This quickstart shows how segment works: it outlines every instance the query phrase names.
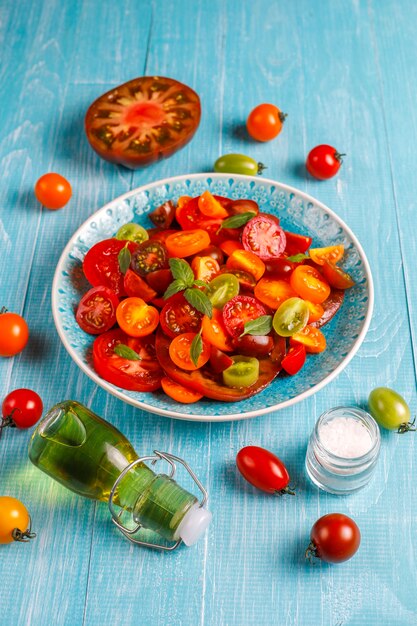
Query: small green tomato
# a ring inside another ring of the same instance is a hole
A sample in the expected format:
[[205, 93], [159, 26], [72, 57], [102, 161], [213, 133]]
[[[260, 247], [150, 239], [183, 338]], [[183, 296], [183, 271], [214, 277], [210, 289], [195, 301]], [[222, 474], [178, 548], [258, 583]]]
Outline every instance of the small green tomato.
[[380, 426], [389, 430], [397, 430], [398, 433], [403, 433], [412, 430], [416, 430], [414, 426], [414, 421], [410, 424], [410, 410], [408, 405], [402, 396], [392, 389], [384, 387], [379, 387], [371, 391], [368, 400], [369, 409], [371, 414]]

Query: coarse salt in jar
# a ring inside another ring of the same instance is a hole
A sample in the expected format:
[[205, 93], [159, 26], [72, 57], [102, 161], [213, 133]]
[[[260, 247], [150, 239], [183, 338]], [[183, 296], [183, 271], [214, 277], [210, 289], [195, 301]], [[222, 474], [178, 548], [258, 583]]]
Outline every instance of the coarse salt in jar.
[[379, 455], [380, 445], [380, 432], [376, 421], [365, 411], [356, 407], [336, 407], [322, 414], [317, 421], [309, 441], [306, 457], [306, 470], [312, 482], [325, 491], [340, 495], [352, 493], [366, 485], [372, 476]]

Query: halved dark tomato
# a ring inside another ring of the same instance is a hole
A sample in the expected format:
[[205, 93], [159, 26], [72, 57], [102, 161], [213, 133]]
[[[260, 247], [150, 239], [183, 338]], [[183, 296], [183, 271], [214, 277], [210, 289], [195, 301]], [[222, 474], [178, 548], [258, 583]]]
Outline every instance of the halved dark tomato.
[[272, 276], [278, 279], [289, 279], [292, 272], [295, 268], [296, 264], [288, 260], [284, 257], [275, 258], [269, 259], [265, 261], [265, 276]]
[[242, 337], [237, 337], [233, 338], [233, 344], [237, 352], [242, 355], [259, 357], [269, 355], [274, 347], [274, 341], [272, 336], [268, 335], [251, 335], [247, 334]]
[[200, 330], [203, 314], [196, 309], [187, 301], [182, 293], [178, 293], [168, 299], [160, 314], [160, 325], [164, 333], [173, 339], [178, 335], [184, 333], [196, 333]]
[[285, 251], [288, 256], [294, 255], [300, 253], [305, 253], [310, 246], [312, 242], [312, 238], [307, 236], [297, 234], [291, 232], [285, 231], [286, 238], [286, 242]]
[[139, 77], [116, 87], [102, 95], [90, 105], [85, 118], [85, 129], [90, 145], [104, 159], [134, 169], [170, 156], [189, 142], [198, 128], [201, 115], [200, 97], [189, 87], [173, 79], [160, 77]]
[[339, 267], [335, 264], [327, 261], [325, 261], [323, 265], [322, 271], [324, 276], [332, 288], [344, 290], [353, 287], [355, 284], [355, 282], [349, 274], [345, 272]]
[[192, 371], [186, 371], [181, 369], [174, 364], [169, 355], [169, 346], [171, 340], [167, 337], [159, 330], [157, 334], [156, 343], [156, 351], [158, 360], [161, 366], [170, 378], [187, 388], [195, 391], [211, 399], [229, 402], [239, 401], [250, 397], [263, 390], [276, 377], [280, 370], [280, 364], [267, 357], [259, 359], [259, 375], [258, 379], [251, 387], [245, 388], [234, 388], [224, 385], [221, 378], [221, 374], [216, 374], [211, 370], [209, 364], [200, 369]]
[[249, 291], [253, 291], [257, 283], [255, 277], [251, 274], [243, 270], [224, 267], [220, 269], [219, 274], [223, 274], [225, 273], [234, 275], [238, 279], [240, 286], [240, 288]]
[[259, 214], [259, 208], [258, 204], [254, 201], [249, 199], [240, 199], [232, 201], [229, 205], [227, 209], [230, 216], [251, 212], [253, 212], [255, 216]]
[[146, 280], [150, 287], [155, 290], [159, 294], [164, 294], [166, 290], [173, 280], [172, 274], [170, 269], [163, 269], [159, 270], [156, 270], [147, 274]]
[[246, 322], [254, 320], [261, 316], [266, 315], [267, 312], [263, 305], [254, 298], [250, 296], [238, 296], [240, 295], [234, 297], [225, 304], [223, 310], [223, 319], [226, 330], [233, 337], [239, 337], [244, 331], [244, 326]]
[[286, 244], [286, 237], [283, 230], [271, 217], [264, 215], [259, 215], [248, 221], [244, 228], [242, 236], [242, 242], [245, 249], [256, 254], [260, 259], [265, 260], [280, 256], [284, 251]]
[[[92, 286], [104, 286], [110, 288], [118, 296], [125, 295], [124, 286], [124, 277], [120, 269], [118, 259], [118, 255], [121, 250], [126, 245], [126, 241], [118, 240], [114, 238], [101, 241], [94, 245], [87, 253], [83, 262], [83, 269], [85, 276]], [[128, 242], [128, 248], [133, 255], [139, 245], [133, 242]]]
[[110, 329], [116, 322], [116, 310], [119, 303], [119, 299], [113, 291], [103, 286], [98, 286], [91, 289], [82, 297], [79, 303], [76, 314], [76, 320], [81, 329], [90, 334], [96, 335], [104, 332]]
[[222, 372], [233, 364], [233, 359], [228, 355], [224, 352], [220, 350], [213, 345], [211, 345], [211, 349], [209, 361], [210, 361], [210, 366], [214, 373], [218, 374]]
[[158, 241], [147, 240], [141, 244], [140, 243], [132, 254], [131, 263], [130, 267], [134, 272], [143, 277], [154, 271], [168, 268], [168, 252], [164, 244]]
[[215, 260], [219, 265], [219, 266], [223, 264], [224, 262], [224, 255], [222, 250], [218, 247], [214, 245], [210, 245], [198, 253], [199, 256], [209, 256]]
[[[95, 339], [93, 346], [93, 360], [94, 368], [98, 375], [107, 381], [121, 388], [136, 391], [147, 392], [157, 390], [160, 386], [163, 373], [155, 354], [155, 336], [151, 335], [141, 338], [131, 338], [118, 328], [104, 333]], [[114, 350], [119, 343], [125, 345], [138, 354], [138, 360], [131, 360], [117, 355]]]
[[344, 291], [342, 290], [332, 289], [330, 295], [324, 302], [320, 303], [324, 310], [322, 317], [317, 321], [310, 324], [309, 325], [319, 328], [323, 326], [329, 322], [335, 315], [341, 307], [343, 303], [344, 297]]
[[175, 206], [171, 200], [168, 200], [148, 214], [149, 218], [155, 226], [161, 228], [165, 229], [169, 229], [175, 217], [175, 213], [176, 209]]

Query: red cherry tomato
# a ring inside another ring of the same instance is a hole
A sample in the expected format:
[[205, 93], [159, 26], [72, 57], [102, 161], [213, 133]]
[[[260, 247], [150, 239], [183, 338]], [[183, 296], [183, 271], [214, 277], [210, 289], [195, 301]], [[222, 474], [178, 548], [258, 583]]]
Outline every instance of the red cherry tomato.
[[233, 338], [233, 345], [238, 353], [245, 356], [264, 357], [270, 354], [274, 347], [274, 339], [269, 335], [251, 335], [247, 334], [242, 337], [237, 337]]
[[[83, 269], [85, 276], [90, 284], [94, 286], [105, 286], [112, 290], [117, 296], [121, 296], [125, 295], [124, 286], [124, 277], [119, 266], [118, 256], [120, 252], [126, 245], [126, 241], [119, 240], [112, 238], [97, 242], [87, 253], [83, 262]], [[130, 241], [127, 245], [130, 252], [133, 253], [139, 245]]]
[[283, 230], [274, 220], [267, 216], [262, 215], [258, 215], [247, 222], [242, 234], [242, 243], [245, 249], [256, 254], [263, 261], [280, 256], [283, 252], [286, 246], [286, 237]]
[[172, 201], [167, 201], [162, 204], [155, 209], [150, 213], [148, 215], [149, 218], [156, 227], [165, 229], [169, 229], [175, 217], [175, 213], [176, 209]]
[[110, 329], [116, 322], [116, 310], [119, 303], [119, 299], [114, 292], [106, 287], [100, 286], [91, 289], [82, 297], [78, 306], [76, 314], [76, 320], [81, 329], [90, 334], [97, 335]]
[[68, 203], [72, 194], [72, 190], [69, 181], [62, 176], [56, 173], [47, 173], [39, 178], [35, 186], [35, 195], [37, 199], [42, 205], [51, 210], [60, 209]]
[[261, 490], [271, 494], [282, 494], [286, 493], [294, 495], [294, 491], [289, 486], [290, 479], [289, 474], [283, 462], [271, 452], [260, 447], [254, 446], [248, 446], [241, 449], [238, 453], [236, 459], [236, 463], [239, 470], [243, 477], [251, 484]]
[[355, 522], [348, 516], [338, 513], [333, 513], [322, 516], [312, 527], [310, 537], [310, 543], [305, 554], [307, 558], [316, 557], [330, 563], [339, 563], [350, 559], [357, 551], [359, 547], [361, 538], [360, 530]]
[[217, 375], [222, 372], [233, 364], [233, 359], [222, 351], [211, 344], [210, 351], [210, 356], [209, 360], [211, 368]]
[[168, 268], [168, 252], [165, 246], [162, 242], [155, 240], [147, 240], [140, 244], [132, 251], [131, 268], [134, 272], [140, 276], [145, 277], [150, 273], [159, 270]]
[[[222, 218], [210, 218], [202, 213], [199, 207], [199, 196], [193, 198], [186, 203], [177, 206], [176, 213], [176, 219], [183, 230], [202, 229], [208, 231], [212, 228], [217, 231], [223, 221]], [[227, 198], [215, 195], [214, 197], [223, 207], [227, 208], [231, 201]]]
[[4, 309], [0, 311], [0, 357], [8, 357], [13, 356], [21, 352], [25, 347], [29, 338], [29, 330], [26, 321], [18, 314], [10, 312], [5, 312]]
[[286, 242], [285, 252], [288, 256], [295, 255], [301, 253], [305, 253], [308, 249], [312, 242], [312, 238], [307, 236], [294, 233], [285, 230]]
[[272, 104], [264, 103], [254, 108], [249, 115], [246, 124], [249, 135], [255, 140], [263, 142], [274, 139], [281, 131], [287, 114], [282, 113], [279, 108]]
[[232, 298], [224, 305], [223, 312], [223, 319], [226, 330], [233, 337], [239, 337], [244, 331], [244, 326], [246, 322], [251, 321], [259, 317], [268, 314], [264, 306], [251, 296], [239, 296], [239, 295]]
[[34, 391], [25, 388], [21, 388], [12, 391], [4, 399], [2, 405], [2, 413], [3, 421], [0, 425], [0, 430], [6, 426], [16, 426], [17, 428], [24, 429], [31, 427], [39, 420], [42, 415], [43, 409], [43, 404], [39, 395]]
[[344, 290], [350, 288], [354, 286], [355, 282], [348, 273], [345, 272], [339, 267], [333, 263], [326, 261], [323, 266], [322, 270], [323, 274], [330, 286], [336, 289]]
[[292, 347], [290, 349], [286, 355], [283, 359], [281, 363], [283, 369], [290, 375], [294, 375], [300, 371], [304, 364], [306, 359], [306, 350], [304, 345], [300, 344], [300, 345]]
[[342, 163], [342, 158], [345, 154], [340, 154], [334, 147], [324, 144], [317, 146], [310, 151], [307, 157], [306, 166], [309, 173], [314, 177], [321, 180], [328, 179], [336, 175], [340, 168]]
[[[157, 296], [157, 291], [153, 289], [150, 285], [145, 280], [139, 276], [129, 268], [126, 272], [124, 276], [124, 289], [127, 296], [132, 297], [142, 298], [145, 302], [149, 302]], [[167, 271], [165, 270], [158, 270], [161, 271]], [[169, 275], [170, 273], [168, 269]]]
[[160, 324], [164, 333], [173, 339], [178, 335], [184, 333], [197, 333], [200, 329], [203, 317], [203, 314], [198, 311], [187, 301], [182, 293], [178, 293], [167, 300], [165, 305], [162, 309], [160, 315]]
[[156, 270], [147, 274], [146, 276], [146, 280], [150, 287], [154, 290], [159, 294], [164, 294], [166, 290], [173, 280], [171, 270], [167, 269], [162, 269], [160, 270]]

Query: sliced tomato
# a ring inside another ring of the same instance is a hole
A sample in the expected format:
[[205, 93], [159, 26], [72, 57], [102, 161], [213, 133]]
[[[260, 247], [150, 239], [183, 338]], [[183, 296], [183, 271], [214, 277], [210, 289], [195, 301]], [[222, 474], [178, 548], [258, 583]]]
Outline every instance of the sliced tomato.
[[263, 277], [256, 285], [254, 291], [255, 297], [261, 302], [274, 310], [278, 309], [283, 302], [289, 298], [296, 296], [296, 294], [288, 282], [284, 280], [267, 277]]
[[150, 287], [154, 290], [159, 294], [163, 294], [166, 290], [173, 280], [171, 270], [167, 269], [162, 269], [160, 270], [156, 270], [147, 274], [146, 276], [146, 280]]
[[259, 376], [257, 382], [250, 387], [246, 388], [233, 388], [225, 386], [221, 379], [221, 374], [215, 374], [208, 365], [200, 369], [192, 371], [183, 370], [174, 364], [169, 355], [169, 351], [170, 339], [165, 336], [160, 330], [157, 334], [156, 345], [157, 357], [162, 368], [170, 378], [186, 387], [187, 389], [191, 389], [211, 399], [230, 402], [246, 399], [261, 391], [270, 384], [280, 371], [280, 365], [269, 358], [265, 358], [259, 359]]
[[177, 203], [177, 207], [181, 208], [183, 206], [189, 202], [191, 199], [192, 201], [192, 197], [187, 195], [184, 195], [179, 197]]
[[203, 215], [210, 218], [220, 218], [222, 219], [228, 217], [228, 212], [216, 198], [207, 190], [199, 197], [198, 202], [198, 207]]
[[226, 273], [234, 275], [238, 279], [240, 286], [240, 288], [249, 291], [253, 291], [256, 285], [257, 281], [253, 275], [243, 270], [224, 267], [225, 268], [221, 268], [219, 274], [222, 274]]
[[[185, 230], [200, 228], [209, 231], [210, 227], [213, 229], [218, 230], [222, 222], [222, 218], [210, 218], [203, 214], [199, 208], [199, 196], [193, 198], [184, 204], [181, 205], [178, 203], [176, 211], [176, 219], [184, 231]], [[230, 203], [230, 199], [215, 195], [214, 197], [225, 209]]]
[[222, 312], [214, 307], [212, 313], [212, 319], [205, 315], [202, 321], [202, 336], [209, 344], [222, 351], [227, 352], [233, 352], [234, 347], [224, 325]]
[[286, 237], [283, 230], [271, 217], [264, 215], [259, 215], [248, 221], [243, 230], [242, 237], [242, 243], [245, 249], [256, 254], [260, 259], [265, 260], [272, 258], [279, 257], [284, 251], [286, 244]]
[[190, 371], [201, 368], [210, 359], [210, 345], [202, 337], [202, 350], [195, 364], [192, 358], [191, 353], [192, 342], [196, 337], [196, 333], [184, 333], [175, 337], [171, 342], [169, 348], [169, 355], [174, 364], [182, 369]]
[[[96, 243], [87, 253], [83, 262], [83, 273], [92, 286], [105, 286], [112, 290], [117, 296], [121, 296], [125, 295], [124, 288], [124, 277], [119, 266], [118, 256], [121, 250], [126, 244], [126, 242], [112, 238]], [[128, 247], [132, 255], [139, 246], [133, 242], [129, 242]]]
[[85, 128], [88, 139], [92, 147], [103, 159], [135, 169], [171, 155], [184, 146], [191, 140], [199, 125], [201, 114], [200, 100], [197, 94], [189, 87], [173, 79], [160, 77], [140, 77], [118, 86], [105, 93], [92, 103], [87, 112], [85, 119]]
[[122, 330], [131, 337], [143, 337], [152, 333], [157, 327], [159, 323], [159, 313], [155, 307], [147, 305], [145, 301], [138, 297], [128, 297], [120, 302], [117, 308], [116, 313], [117, 322]]
[[333, 288], [338, 289], [344, 290], [353, 287], [355, 283], [351, 276], [336, 265], [325, 260], [322, 270], [324, 276], [328, 282]]
[[304, 346], [307, 353], [318, 353], [323, 352], [326, 348], [326, 339], [322, 332], [317, 328], [307, 324], [300, 332], [293, 334], [290, 340], [290, 346], [296, 346], [300, 344]]
[[213, 277], [217, 275], [220, 269], [218, 262], [210, 256], [197, 256], [192, 259], [191, 267], [194, 273], [195, 278], [202, 281], [209, 282]]
[[131, 265], [131, 269], [137, 274], [144, 277], [149, 273], [158, 270], [168, 268], [168, 251], [164, 244], [158, 241], [148, 240], [137, 246], [135, 250], [132, 254]]
[[299, 296], [304, 299], [319, 304], [325, 301], [330, 294], [330, 287], [318, 270], [308, 265], [298, 265], [290, 276], [290, 285]]
[[209, 358], [211, 368], [214, 373], [218, 374], [222, 372], [233, 364], [233, 359], [228, 355], [224, 352], [220, 350], [213, 345], [211, 345], [210, 360]]
[[176, 208], [172, 201], [168, 200], [148, 214], [149, 218], [156, 227], [164, 229], [169, 229], [175, 217]]
[[100, 286], [91, 289], [82, 297], [78, 306], [76, 314], [76, 320], [81, 329], [90, 334], [96, 335], [104, 332], [110, 329], [116, 322], [116, 310], [119, 303], [119, 299], [114, 292], [106, 287]]
[[324, 309], [324, 313], [318, 321], [309, 324], [318, 328], [322, 327], [330, 321], [336, 314], [341, 307], [343, 303], [344, 297], [344, 291], [340, 290], [332, 289], [332, 290], [329, 296], [321, 305]]
[[187, 404], [194, 403], [203, 398], [203, 395], [187, 388], [168, 377], [164, 376], [161, 380], [161, 385], [164, 392], [170, 397], [174, 400], [178, 402]]
[[274, 347], [274, 340], [272, 336], [268, 335], [251, 335], [247, 334], [242, 337], [237, 337], [233, 338], [233, 344], [238, 354], [255, 357], [266, 356], [270, 354]]
[[313, 238], [306, 236], [286, 231], [285, 230], [286, 240], [285, 253], [289, 256], [294, 255], [300, 253], [305, 253], [311, 245]]
[[265, 266], [262, 260], [254, 253], [247, 250], [235, 250], [229, 257], [226, 263], [226, 267], [230, 269], [235, 269], [242, 270], [251, 274], [258, 281], [263, 275], [265, 270]]
[[148, 229], [149, 241], [157, 241], [165, 245], [165, 240], [166, 242], [167, 237], [173, 234], [181, 232], [179, 229], [165, 229], [156, 228], [152, 229]]
[[206, 247], [210, 245], [210, 238], [207, 232], [202, 229], [195, 229], [193, 230], [180, 231], [167, 237], [165, 244], [169, 254], [172, 257], [183, 258], [197, 254]]
[[[95, 371], [105, 380], [124, 389], [143, 392], [154, 391], [160, 387], [163, 372], [155, 355], [155, 337], [151, 335], [141, 338], [131, 338], [120, 329], [115, 329], [106, 332], [95, 339], [93, 346], [93, 363]], [[120, 344], [125, 345], [138, 354], [139, 360], [131, 360], [118, 356], [113, 349]]]
[[230, 300], [224, 305], [223, 312], [223, 319], [225, 327], [230, 336], [235, 337], [239, 337], [244, 331], [244, 325], [249, 321], [255, 320], [259, 317], [267, 314], [267, 312], [263, 305], [254, 298], [250, 296], [243, 296], [237, 295]]
[[308, 323], [318, 322], [316, 321], [320, 320], [324, 313], [324, 309], [322, 305], [318, 303], [314, 303], [306, 300], [307, 301], [305, 301], [308, 307], [309, 311], [309, 314]]
[[187, 301], [182, 293], [178, 293], [168, 299], [160, 314], [160, 324], [162, 329], [165, 334], [172, 338], [182, 333], [187, 333], [191, 332], [196, 333], [200, 330], [203, 317], [203, 314], [196, 309]]
[[243, 244], [239, 241], [231, 239], [232, 240], [227, 240], [222, 242], [219, 244], [222, 251], [228, 256], [230, 256], [234, 251], [238, 250], [242, 250], [244, 249]]
[[310, 258], [318, 265], [324, 265], [325, 262], [336, 263], [343, 257], [344, 253], [344, 247], [341, 243], [341, 245], [337, 245], [319, 248], [311, 248], [309, 251]]
[[157, 292], [149, 286], [147, 282], [130, 269], [128, 269], [124, 276], [124, 289], [127, 296], [132, 297], [137, 297], [141, 298], [146, 302], [148, 302], [157, 296]]
[[304, 365], [306, 360], [306, 350], [304, 345], [300, 344], [299, 345], [291, 347], [286, 355], [283, 359], [281, 364], [283, 369], [290, 375], [294, 375], [300, 371]]

